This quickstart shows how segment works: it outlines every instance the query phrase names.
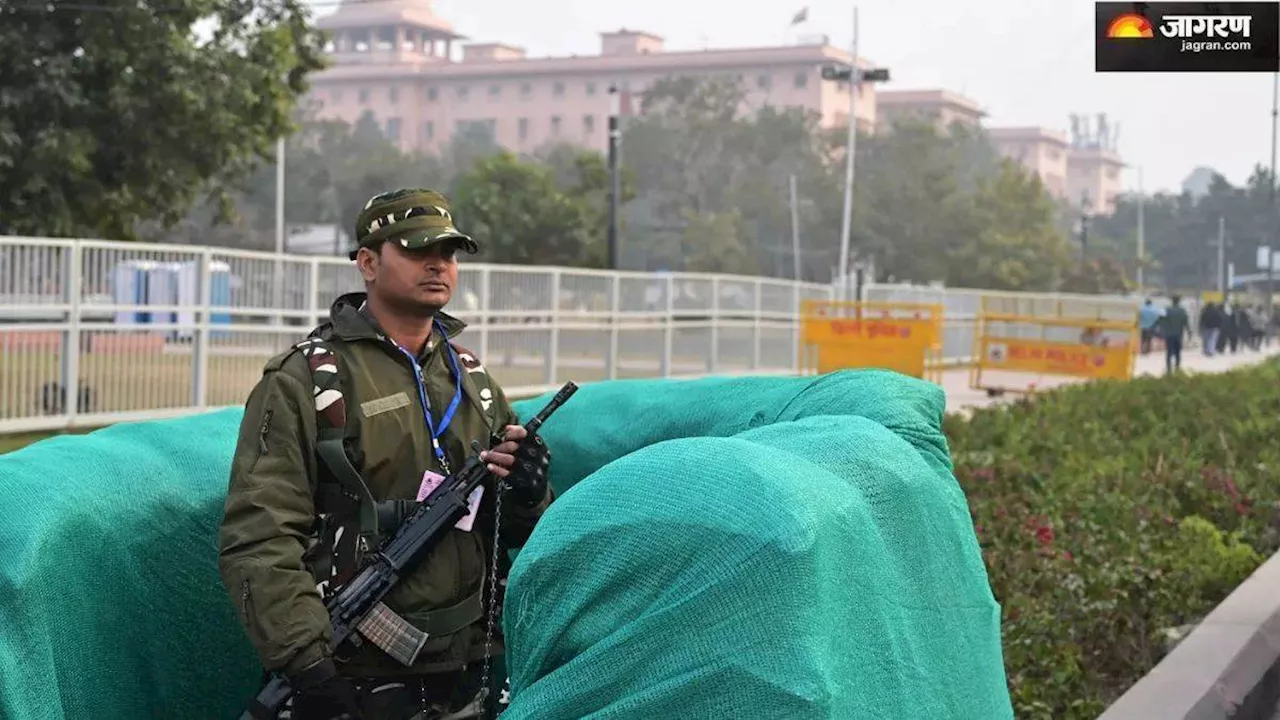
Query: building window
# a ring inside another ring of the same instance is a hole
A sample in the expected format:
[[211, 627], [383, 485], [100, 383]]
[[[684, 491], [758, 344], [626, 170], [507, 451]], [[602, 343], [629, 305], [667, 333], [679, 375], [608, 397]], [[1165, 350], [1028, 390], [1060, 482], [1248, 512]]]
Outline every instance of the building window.
[[554, 137], [560, 137], [561, 125], [562, 120], [560, 116], [551, 116], [551, 135]]
[[532, 87], [530, 83], [523, 83], [521, 86], [520, 93], [522, 97], [526, 98], [531, 97], [532, 93]]
[[558, 96], [563, 96], [565, 87], [563, 82], [556, 82], [553, 86], [553, 95]]
[[464, 100], [468, 98], [469, 92], [469, 88], [466, 86], [461, 86], [457, 88], [457, 95], [459, 99]]
[[398, 92], [398, 88], [393, 86], [388, 89], [388, 98], [389, 102], [393, 104], [398, 102], [399, 93]]
[[500, 96], [501, 90], [501, 86], [496, 84], [489, 87], [489, 96], [495, 98]]
[[391, 117], [386, 120], [385, 131], [387, 139], [394, 143], [400, 142], [401, 124], [401, 119], [397, 117]]
[[518, 123], [518, 139], [525, 142], [528, 138], [529, 128], [529, 122], [528, 118], [519, 118]]
[[771, 77], [768, 75], [760, 75], [757, 79], [757, 84], [758, 88], [765, 90], [769, 89], [771, 86]]
[[1119, 172], [1114, 168], [1108, 169], [1106, 174], [1108, 179], [1113, 180], [1117, 179]]
[[422, 139], [425, 143], [434, 140], [434, 123], [431, 121], [427, 121], [422, 124]]
[[595, 126], [595, 119], [593, 115], [585, 115], [583, 118], [583, 127], [584, 133], [589, 134], [593, 133]]
[[427, 97], [428, 101], [435, 102], [438, 98], [438, 89], [435, 87], [430, 87], [427, 91]]
[[596, 93], [596, 82], [587, 82], [585, 88], [586, 95], [590, 96], [594, 96]]
[[369, 98], [369, 89], [361, 89], [358, 94], [359, 102], [362, 105], [367, 103]]
[[455, 123], [455, 135], [468, 137], [472, 139], [487, 141], [491, 143], [496, 142], [496, 120], [492, 119], [483, 120], [460, 120]]
[[1050, 149], [1046, 152], [1050, 161], [1058, 161], [1061, 157], [1061, 152], [1056, 149]]

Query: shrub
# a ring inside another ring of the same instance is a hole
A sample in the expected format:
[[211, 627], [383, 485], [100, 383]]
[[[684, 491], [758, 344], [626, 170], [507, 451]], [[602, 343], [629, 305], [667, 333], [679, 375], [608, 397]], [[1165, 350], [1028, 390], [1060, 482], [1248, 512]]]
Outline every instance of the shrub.
[[1168, 630], [1198, 621], [1278, 547], [1280, 480], [1280, 367], [1271, 363], [1224, 374], [1151, 378], [1070, 386], [1004, 407], [978, 410], [969, 418], [947, 417], [946, 427], [961, 484], [966, 491], [996, 597], [1002, 603], [1005, 664], [1018, 718], [1093, 718], [1158, 662], [1168, 648]]

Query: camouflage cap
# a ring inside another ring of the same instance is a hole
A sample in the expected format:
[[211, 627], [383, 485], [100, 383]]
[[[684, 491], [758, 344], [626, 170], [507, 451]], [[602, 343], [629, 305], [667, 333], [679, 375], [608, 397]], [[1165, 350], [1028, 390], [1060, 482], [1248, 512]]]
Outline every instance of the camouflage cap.
[[455, 241], [459, 247], [472, 254], [478, 253], [478, 246], [472, 238], [460, 232], [454, 225], [448, 200], [438, 192], [426, 189], [411, 188], [382, 193], [371, 198], [356, 219], [355, 226], [356, 250], [351, 251], [350, 258], [354, 260], [360, 247], [378, 248], [384, 241], [395, 240], [404, 248], [418, 249], [446, 241]]

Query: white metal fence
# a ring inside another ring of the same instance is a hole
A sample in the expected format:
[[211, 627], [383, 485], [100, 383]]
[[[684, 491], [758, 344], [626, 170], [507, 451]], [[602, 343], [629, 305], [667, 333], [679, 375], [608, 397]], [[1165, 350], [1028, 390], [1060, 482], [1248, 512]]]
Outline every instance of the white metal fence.
[[[268, 358], [296, 342], [325, 317], [335, 296], [363, 288], [352, 264], [340, 258], [285, 256], [207, 247], [121, 243], [105, 241], [0, 237], [0, 434], [164, 417], [241, 404]], [[606, 379], [737, 373], [795, 372], [798, 355], [798, 311], [801, 300], [832, 298], [831, 286], [749, 277], [676, 273], [656, 274], [464, 263], [450, 312], [470, 324], [458, 342], [476, 351], [499, 382], [516, 397], [570, 380], [581, 383]], [[947, 315], [943, 355], [953, 361], [970, 355], [972, 322], [984, 291], [871, 285], [866, 300], [943, 303]], [[1069, 296], [1023, 296], [1037, 302], [1061, 302]]]

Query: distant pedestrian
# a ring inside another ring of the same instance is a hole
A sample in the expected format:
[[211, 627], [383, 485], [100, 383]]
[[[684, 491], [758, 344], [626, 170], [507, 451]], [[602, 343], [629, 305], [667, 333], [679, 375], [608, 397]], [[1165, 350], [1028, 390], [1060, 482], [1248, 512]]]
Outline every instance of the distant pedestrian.
[[1153, 301], [1148, 297], [1139, 312], [1139, 322], [1141, 334], [1140, 342], [1141, 342], [1140, 350], [1142, 354], [1148, 354], [1151, 350], [1152, 341], [1156, 334], [1156, 326], [1163, 314], [1162, 310], [1153, 305]]
[[1184, 307], [1180, 305], [1181, 297], [1175, 294], [1171, 299], [1171, 304], [1166, 310], [1157, 326], [1164, 340], [1166, 352], [1166, 374], [1171, 373], [1181, 368], [1181, 354], [1184, 337], [1190, 334], [1190, 324], [1189, 317]]
[[1203, 306], [1199, 320], [1199, 329], [1205, 356], [1211, 357], [1217, 354], [1218, 341], [1224, 318], [1222, 309], [1218, 304], [1210, 302]]

